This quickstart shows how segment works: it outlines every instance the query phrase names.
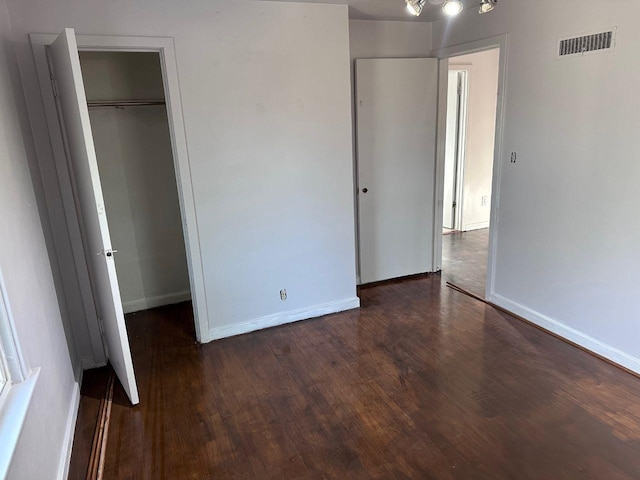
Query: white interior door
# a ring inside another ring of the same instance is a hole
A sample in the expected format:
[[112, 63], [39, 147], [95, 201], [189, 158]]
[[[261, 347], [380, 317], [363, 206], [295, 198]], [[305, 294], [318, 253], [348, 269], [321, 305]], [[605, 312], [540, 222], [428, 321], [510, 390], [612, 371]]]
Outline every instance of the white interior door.
[[433, 231], [437, 113], [438, 63], [437, 59], [363, 59], [356, 62], [358, 181], [359, 242], [360, 250], [360, 279], [363, 284], [382, 280], [431, 271], [433, 263]]
[[65, 134], [67, 156], [73, 179], [77, 201], [82, 221], [86, 255], [92, 275], [92, 285], [99, 315], [104, 326], [104, 337], [110, 361], [132, 404], [137, 404], [139, 399], [118, 284], [94, 145], [74, 29], [66, 29], [50, 47], [50, 55], [56, 87], [60, 121]]
[[459, 71], [449, 71], [448, 78], [446, 134], [444, 180], [443, 213], [443, 227], [453, 229], [456, 227], [456, 215], [457, 197], [456, 193], [457, 181], [457, 164], [459, 128], [460, 98]]

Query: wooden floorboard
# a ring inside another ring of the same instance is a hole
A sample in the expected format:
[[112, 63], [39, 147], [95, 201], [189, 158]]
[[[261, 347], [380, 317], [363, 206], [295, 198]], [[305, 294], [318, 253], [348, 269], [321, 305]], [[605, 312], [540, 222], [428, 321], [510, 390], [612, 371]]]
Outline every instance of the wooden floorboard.
[[86, 480], [89, 466], [92, 445], [94, 438], [94, 433], [98, 425], [101, 404], [101, 400], [105, 397], [110, 371], [108, 367], [89, 370], [84, 373], [81, 389], [81, 397], [74, 436], [74, 442], [70, 461], [69, 480]]
[[442, 277], [447, 281], [483, 298], [485, 297], [485, 290], [488, 254], [489, 228], [464, 232], [454, 232], [443, 235], [442, 254]]
[[164, 307], [126, 317], [141, 400], [140, 406], [130, 407], [121, 386], [115, 388], [105, 466], [105, 479], [635, 479], [640, 478], [640, 380], [527, 324], [447, 287], [438, 274], [360, 288], [362, 308], [200, 345], [195, 342], [190, 304]]

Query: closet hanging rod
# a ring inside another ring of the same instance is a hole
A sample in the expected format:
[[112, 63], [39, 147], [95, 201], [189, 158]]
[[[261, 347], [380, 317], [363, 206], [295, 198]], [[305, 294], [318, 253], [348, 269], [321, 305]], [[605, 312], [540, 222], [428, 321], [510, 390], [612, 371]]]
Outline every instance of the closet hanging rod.
[[166, 105], [165, 100], [129, 100], [127, 101], [88, 101], [87, 104], [89, 108], [102, 107], [122, 107], [141, 106]]

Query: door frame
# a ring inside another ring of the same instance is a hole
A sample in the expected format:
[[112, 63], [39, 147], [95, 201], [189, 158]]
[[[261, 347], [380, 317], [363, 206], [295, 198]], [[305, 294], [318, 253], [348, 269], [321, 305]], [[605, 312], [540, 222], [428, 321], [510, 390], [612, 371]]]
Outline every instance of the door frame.
[[[453, 230], [462, 230], [462, 224], [464, 197], [464, 176], [466, 155], [467, 139], [468, 105], [469, 99], [470, 79], [472, 75], [472, 64], [453, 63], [449, 62], [448, 67], [448, 72], [453, 72], [463, 73], [464, 82], [462, 92], [460, 96], [457, 128], [458, 128], [456, 143], [457, 153], [456, 151], [454, 182], [454, 200], [456, 203], [456, 209], [454, 213]], [[445, 129], [445, 138], [447, 133]]]
[[[207, 302], [193, 188], [180, 93], [179, 79], [173, 37], [110, 36], [102, 35], [75, 35], [79, 51], [146, 52], [157, 52], [160, 58], [175, 172], [189, 275], [196, 337], [200, 343], [210, 342]], [[31, 41], [53, 153], [59, 180], [66, 218], [76, 219], [72, 226], [76, 224], [78, 217], [61, 136], [61, 132], [47, 58], [46, 47], [54, 42], [59, 34], [30, 34]], [[79, 232], [70, 231], [74, 258], [83, 277], [88, 270]], [[97, 317], [88, 316], [87, 321], [93, 348], [97, 358], [103, 349]], [[86, 281], [81, 292], [84, 304], [95, 311], [93, 294]]]
[[434, 211], [434, 271], [440, 271], [442, 267], [442, 240], [445, 144], [446, 134], [446, 98], [449, 67], [450, 60], [455, 62], [454, 57], [499, 48], [499, 64], [495, 135], [491, 201], [489, 243], [487, 265], [487, 273], [485, 287], [485, 299], [491, 298], [494, 288], [496, 264], [496, 255], [498, 244], [499, 209], [503, 152], [504, 146], [504, 124], [506, 101], [508, 43], [509, 35], [503, 34], [484, 39], [434, 50], [430, 54], [440, 60], [440, 82], [438, 136], [436, 159], [436, 178]]

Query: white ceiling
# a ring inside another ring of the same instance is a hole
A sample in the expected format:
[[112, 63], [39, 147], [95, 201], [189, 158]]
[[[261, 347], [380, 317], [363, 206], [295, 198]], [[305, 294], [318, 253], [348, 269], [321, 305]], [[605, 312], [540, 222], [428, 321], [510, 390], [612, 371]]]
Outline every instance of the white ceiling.
[[[443, 0], [428, 0], [432, 3], [427, 3], [420, 17], [415, 17], [407, 11], [404, 0], [279, 0], [293, 2], [339, 4], [349, 5], [349, 16], [353, 19], [380, 20], [411, 21], [417, 21], [430, 22], [442, 18], [441, 4]], [[479, 4], [479, 0], [462, 0], [466, 8], [475, 8]]]

